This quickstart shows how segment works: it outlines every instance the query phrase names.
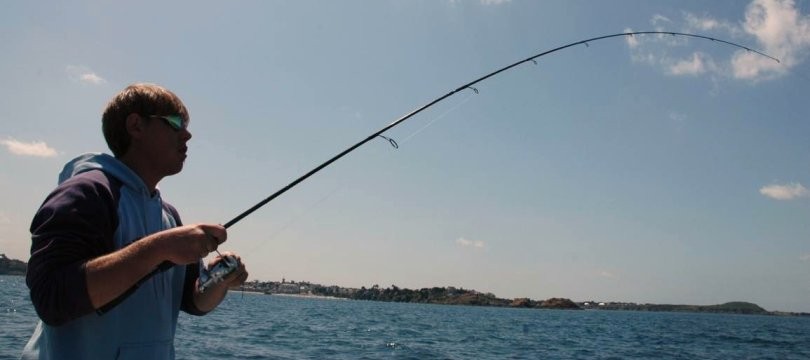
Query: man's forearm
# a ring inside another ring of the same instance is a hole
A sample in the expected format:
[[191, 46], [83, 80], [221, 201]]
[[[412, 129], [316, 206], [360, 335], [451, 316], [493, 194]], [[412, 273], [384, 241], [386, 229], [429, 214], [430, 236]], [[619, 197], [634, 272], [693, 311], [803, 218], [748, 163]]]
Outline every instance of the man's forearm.
[[89, 261], [85, 264], [85, 269], [88, 295], [94, 308], [98, 309], [120, 296], [145, 276], [152, 272], [163, 261], [153, 245], [153, 237], [147, 237], [133, 243], [117, 251]]
[[198, 310], [206, 313], [211, 311], [219, 305], [227, 293], [228, 287], [224, 281], [207, 289], [205, 293], [200, 293], [195, 285], [194, 296], [194, 304]]

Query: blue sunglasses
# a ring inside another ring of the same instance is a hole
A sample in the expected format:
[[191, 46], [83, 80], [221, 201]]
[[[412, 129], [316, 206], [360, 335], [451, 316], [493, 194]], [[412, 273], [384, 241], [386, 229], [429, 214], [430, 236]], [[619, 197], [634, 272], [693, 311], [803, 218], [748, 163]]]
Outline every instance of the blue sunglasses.
[[163, 120], [175, 131], [180, 131], [187, 128], [187, 122], [183, 121], [183, 118], [179, 115], [150, 115], [149, 118], [158, 118]]

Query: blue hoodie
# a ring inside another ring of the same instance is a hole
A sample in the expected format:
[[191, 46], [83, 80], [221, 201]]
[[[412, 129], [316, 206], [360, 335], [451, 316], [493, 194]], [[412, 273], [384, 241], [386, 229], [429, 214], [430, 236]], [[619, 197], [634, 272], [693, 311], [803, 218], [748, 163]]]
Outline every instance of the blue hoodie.
[[31, 224], [32, 246], [26, 279], [34, 306], [41, 320], [23, 352], [22, 359], [174, 359], [173, 343], [179, 310], [198, 315], [202, 314], [192, 302], [193, 285], [198, 275], [197, 265], [167, 267], [147, 278], [129, 294], [118, 299], [101, 311], [92, 307], [87, 291], [84, 264], [91, 259], [116, 251], [147, 235], [181, 225], [176, 209], [162, 200], [158, 190], [152, 194], [138, 175], [120, 161], [107, 154], [84, 154], [66, 164], [59, 178], [59, 185], [47, 198], [36, 214]]

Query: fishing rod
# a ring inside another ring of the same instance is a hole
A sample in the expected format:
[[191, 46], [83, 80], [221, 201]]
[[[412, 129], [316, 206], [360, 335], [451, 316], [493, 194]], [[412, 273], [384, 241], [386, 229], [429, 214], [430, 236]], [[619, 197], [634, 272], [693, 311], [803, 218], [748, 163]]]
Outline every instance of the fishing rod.
[[665, 35], [697, 38], [721, 43], [752, 52], [780, 63], [779, 59], [759, 51], [733, 42], [702, 35], [676, 32], [654, 31], [636, 31], [600, 36], [574, 42], [549, 50], [537, 54], [503, 67], [460, 86], [453, 90], [408, 113], [353, 145], [311, 170], [243, 212], [222, 226], [228, 228], [313, 175], [366, 143], [378, 137], [388, 140], [394, 148], [398, 148], [397, 143], [392, 139], [381, 135], [382, 134], [415, 115], [459, 92], [469, 89], [477, 94], [478, 92], [474, 85], [524, 63], [531, 62], [537, 64], [536, 59], [549, 54], [571, 47], [583, 44], [587, 46], [591, 42], [617, 37], [643, 35]]
[[[468, 89], [477, 94], [479, 92], [473, 85], [527, 62], [537, 64], [536, 59], [549, 54], [571, 47], [582, 44], [587, 46], [591, 42], [616, 37], [642, 35], [649, 34], [678, 36], [696, 38], [718, 42], [749, 51], [780, 63], [780, 60], [767, 54], [742, 45], [724, 40], [696, 34], [658, 31], [640, 31], [638, 32], [627, 32], [601, 36], [574, 42], [534, 55], [501, 68], [460, 86], [453, 90], [408, 113], [331, 158], [298, 178], [245, 211], [223, 225], [227, 229], [271, 201], [329, 165], [373, 139], [380, 137], [388, 141], [393, 147], [398, 148], [398, 143], [394, 139], [381, 135], [385, 132], [426, 109], [457, 93]], [[214, 264], [211, 269], [206, 269], [200, 262], [198, 289], [201, 293], [212, 285], [222, 281], [224, 277], [238, 268], [239, 262], [235, 256], [221, 254], [217, 253], [222, 260]], [[174, 265], [170, 262], [165, 262], [116, 299], [96, 311], [100, 314], [107, 312], [133, 293], [142, 283], [155, 274], [169, 269]]]

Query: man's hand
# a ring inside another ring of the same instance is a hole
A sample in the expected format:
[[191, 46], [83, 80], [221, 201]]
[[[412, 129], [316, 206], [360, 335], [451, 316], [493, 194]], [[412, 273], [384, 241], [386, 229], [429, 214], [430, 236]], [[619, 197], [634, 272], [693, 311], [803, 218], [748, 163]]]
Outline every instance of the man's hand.
[[194, 263], [217, 249], [218, 245], [224, 242], [227, 238], [227, 231], [222, 225], [204, 224], [193, 224], [174, 228], [158, 233], [153, 245], [161, 249], [161, 252], [166, 256], [166, 260], [176, 264], [182, 265]]
[[195, 224], [170, 229], [150, 235], [114, 252], [88, 261], [85, 265], [85, 269], [88, 292], [92, 306], [97, 309], [118, 297], [165, 261], [183, 265], [195, 263], [216, 249], [223, 242], [227, 239], [227, 232], [223, 226], [208, 224]]
[[[224, 277], [223, 280], [211, 286], [203, 293], [199, 293], [199, 291], [195, 290], [194, 298], [195, 306], [200, 310], [204, 312], [208, 312], [212, 310], [222, 301], [228, 290], [228, 288], [242, 285], [248, 279], [248, 273], [244, 264], [239, 256], [231, 252], [223, 252], [222, 256], [218, 256], [211, 260], [208, 265], [208, 269], [212, 268], [214, 265], [223, 260], [223, 256], [231, 256], [235, 257], [239, 264], [237, 269]], [[195, 288], [196, 290], [199, 286], [199, 282]]]
[[218, 263], [222, 261], [224, 256], [233, 256], [237, 261], [238, 265], [237, 269], [224, 277], [222, 281], [217, 284], [226, 288], [240, 286], [245, 283], [248, 277], [248, 273], [244, 264], [241, 260], [241, 257], [232, 252], [224, 251], [221, 256], [217, 256], [210, 261], [207, 268], [210, 269]]

